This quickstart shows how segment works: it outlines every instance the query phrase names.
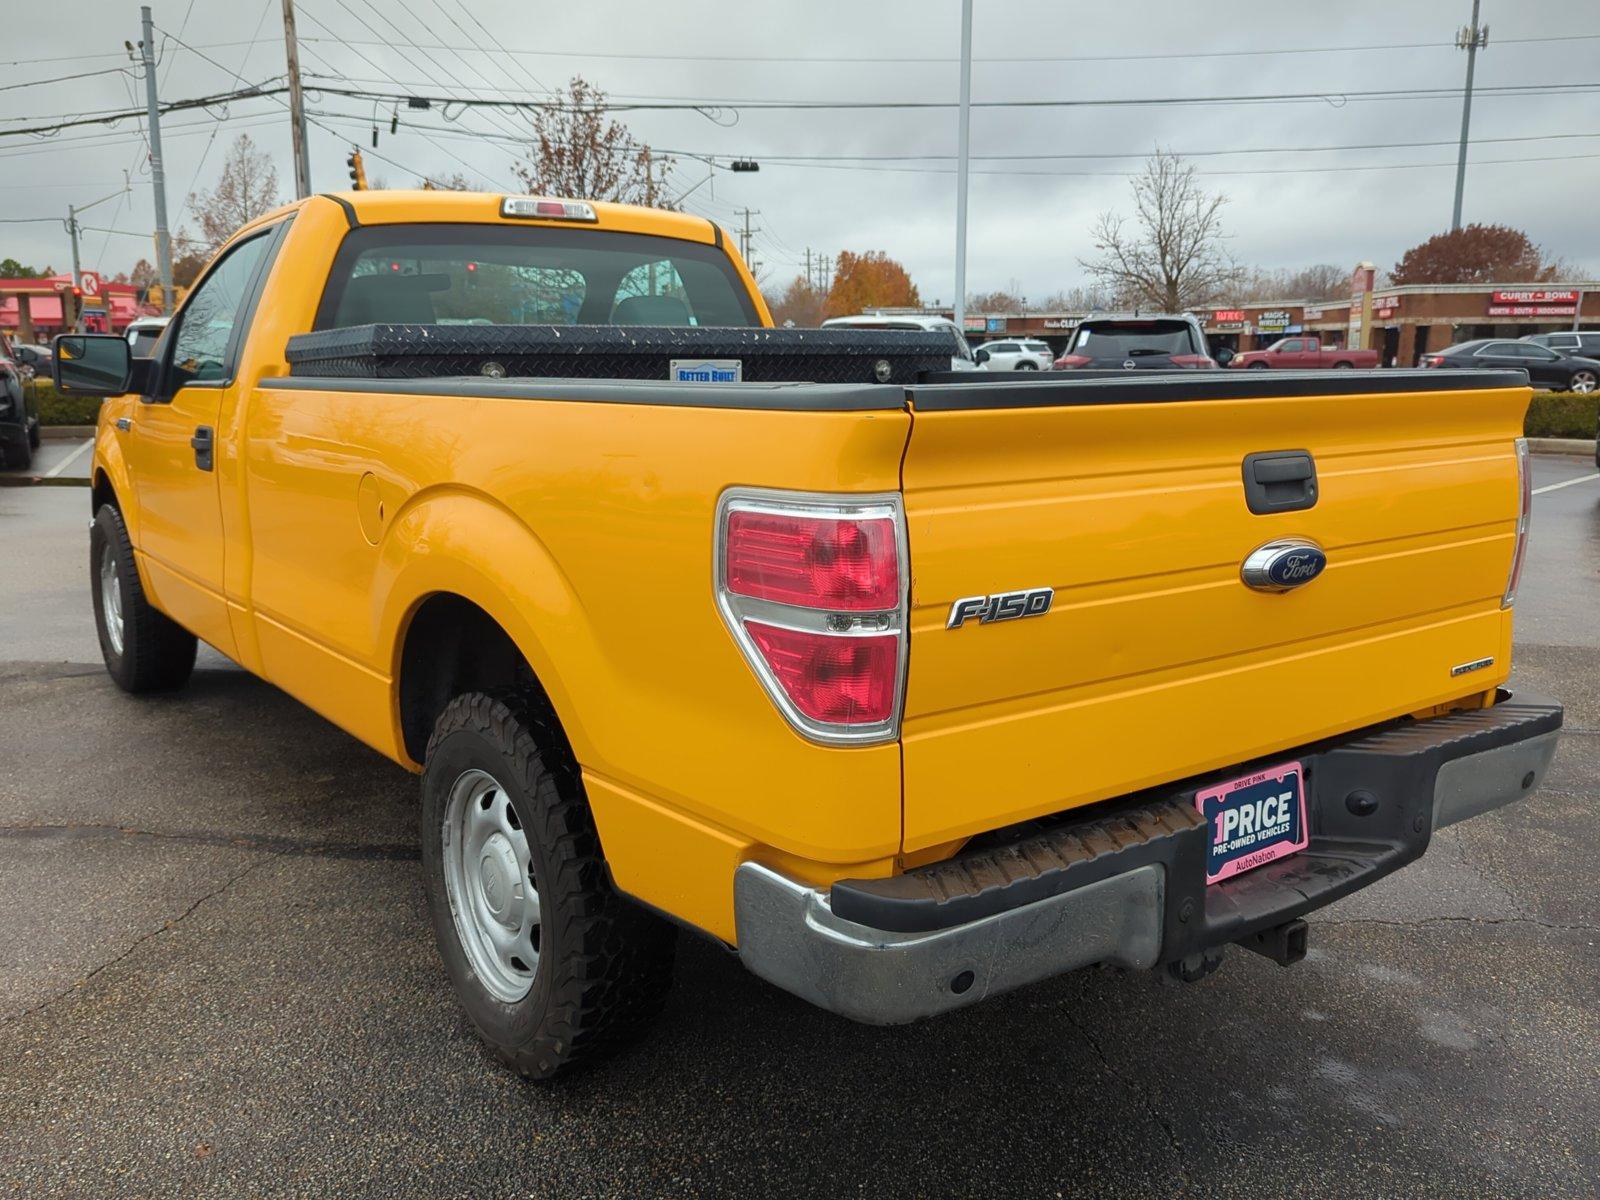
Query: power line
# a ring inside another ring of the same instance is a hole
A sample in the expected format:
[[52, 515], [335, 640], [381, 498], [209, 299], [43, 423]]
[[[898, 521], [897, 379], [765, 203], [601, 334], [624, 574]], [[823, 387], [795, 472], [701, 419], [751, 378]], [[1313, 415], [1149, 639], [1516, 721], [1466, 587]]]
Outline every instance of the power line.
[[[100, 110], [46, 124], [27, 127], [0, 129], [0, 138], [30, 134], [49, 134], [63, 129], [100, 124], [112, 124], [122, 120], [143, 117], [146, 113], [142, 109]], [[287, 91], [287, 87], [282, 85], [269, 87], [265, 83], [230, 92], [199, 97], [187, 100], [163, 102], [158, 109], [162, 114], [214, 107], [236, 100], [272, 97]], [[38, 120], [35, 117], [11, 119]]]
[[[1425, 42], [1213, 51], [1184, 51], [1129, 54], [1025, 55], [974, 56], [973, 63], [1011, 64], [1020, 63], [1082, 63], [1276, 56], [1302, 54], [1412, 50], [1451, 47], [1453, 42], [1429, 41]], [[601, 52], [588, 49], [527, 49], [499, 45], [500, 52], [516, 56], [657, 61], [693, 61], [747, 63], [930, 64], [951, 64], [959, 60], [950, 56], [835, 56], [635, 53]], [[1600, 39], [1600, 33], [1498, 39], [1503, 44], [1565, 42]], [[457, 47], [439, 43], [417, 43], [419, 50], [461, 50], [487, 52], [484, 46]], [[381, 42], [350, 43], [345, 44], [387, 45]]]
[[[317, 90], [349, 98], [397, 102], [423, 100], [431, 104], [458, 105], [464, 108], [526, 108], [543, 105], [567, 112], [694, 111], [725, 109], [745, 111], [917, 111], [944, 110], [956, 107], [955, 100], [770, 100], [751, 98], [621, 97], [612, 97], [605, 105], [575, 106], [528, 98], [485, 98], [455, 95], [377, 92], [369, 89], [322, 86]], [[1453, 99], [1462, 94], [1460, 88], [1401, 88], [1385, 89], [1203, 96], [1058, 98], [973, 101], [972, 107], [991, 109], [1056, 109], [1117, 107], [1203, 106], [1241, 104], [1321, 102], [1337, 107], [1356, 101]], [[1475, 89], [1477, 94], [1508, 96], [1578, 95], [1600, 91], [1600, 82], [1589, 81], [1563, 84], [1517, 84]]]
[[51, 84], [114, 74], [126, 76], [130, 73], [124, 68], [119, 67], [78, 73], [19, 83], [0, 84], [0, 92], [43, 86]]

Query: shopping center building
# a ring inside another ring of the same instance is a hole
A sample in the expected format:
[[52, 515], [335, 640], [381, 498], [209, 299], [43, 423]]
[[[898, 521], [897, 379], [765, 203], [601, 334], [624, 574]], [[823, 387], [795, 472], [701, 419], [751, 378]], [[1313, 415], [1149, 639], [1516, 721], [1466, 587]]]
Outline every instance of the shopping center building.
[[[1537, 333], [1600, 326], [1600, 280], [1557, 285], [1513, 281], [1477, 284], [1433, 284], [1375, 288], [1375, 268], [1365, 262], [1353, 272], [1349, 295], [1320, 300], [1304, 298], [1254, 302], [1197, 310], [1213, 350], [1224, 347], [1237, 351], [1263, 348], [1288, 335], [1319, 335], [1327, 345], [1379, 349], [1385, 366], [1414, 366], [1423, 352], [1486, 336], [1515, 338]], [[967, 314], [964, 329], [973, 344], [1005, 338], [1025, 337], [1046, 340], [1057, 353], [1063, 352], [1086, 312]]]

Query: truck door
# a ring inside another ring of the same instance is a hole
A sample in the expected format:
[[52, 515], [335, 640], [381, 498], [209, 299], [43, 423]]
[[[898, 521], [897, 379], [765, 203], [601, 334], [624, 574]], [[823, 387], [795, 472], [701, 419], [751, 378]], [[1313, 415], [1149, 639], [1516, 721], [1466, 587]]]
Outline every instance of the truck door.
[[152, 385], [124, 437], [138, 508], [138, 545], [146, 582], [160, 608], [203, 640], [231, 655], [236, 654], [223, 591], [224, 544], [217, 471], [217, 421], [226, 391], [233, 386], [242, 335], [279, 229], [274, 228], [233, 245], [201, 279], [176, 317]]
[[1304, 352], [1301, 356], [1302, 364], [1309, 367], [1318, 367], [1323, 366], [1320, 339], [1307, 337], [1303, 341]]

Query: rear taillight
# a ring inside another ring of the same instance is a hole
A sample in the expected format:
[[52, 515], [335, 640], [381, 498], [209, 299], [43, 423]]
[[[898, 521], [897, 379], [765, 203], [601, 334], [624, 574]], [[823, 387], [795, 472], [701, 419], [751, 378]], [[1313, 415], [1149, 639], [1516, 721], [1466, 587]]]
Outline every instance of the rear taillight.
[[1519, 509], [1516, 528], [1516, 539], [1507, 583], [1501, 606], [1508, 609], [1514, 605], [1526, 554], [1532, 505], [1532, 482], [1528, 456], [1528, 443], [1526, 438], [1518, 438], [1515, 443], [1518, 483]]
[[1057, 369], [1073, 369], [1087, 367], [1092, 363], [1093, 359], [1087, 356], [1067, 354], [1056, 359], [1053, 366]]
[[1442, 356], [1437, 355], [1423, 354], [1419, 360], [1419, 365], [1423, 367], [1432, 368], [1439, 367], [1444, 364], [1444, 360]]
[[797, 730], [816, 741], [848, 745], [890, 740], [897, 736], [906, 659], [906, 541], [900, 499], [896, 494], [865, 496], [804, 494], [736, 488], [724, 494], [716, 517], [715, 578], [718, 606], [739, 647], [774, 704]]
[[1172, 364], [1177, 367], [1191, 369], [1211, 369], [1216, 367], [1216, 362], [1206, 355], [1173, 355], [1170, 360]]

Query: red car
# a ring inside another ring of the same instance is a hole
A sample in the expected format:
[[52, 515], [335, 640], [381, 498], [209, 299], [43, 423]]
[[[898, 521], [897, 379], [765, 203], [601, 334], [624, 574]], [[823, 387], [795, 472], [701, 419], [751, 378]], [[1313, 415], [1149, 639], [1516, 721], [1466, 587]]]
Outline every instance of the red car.
[[1281, 339], [1263, 350], [1243, 352], [1235, 355], [1227, 364], [1230, 368], [1269, 369], [1377, 368], [1380, 364], [1379, 351], [1322, 346], [1320, 338], [1313, 336], [1297, 336]]

